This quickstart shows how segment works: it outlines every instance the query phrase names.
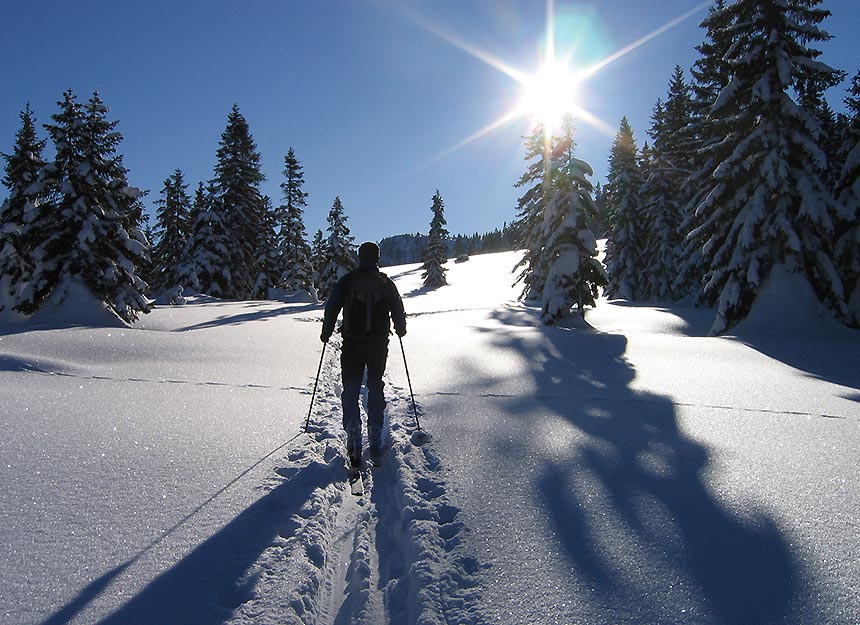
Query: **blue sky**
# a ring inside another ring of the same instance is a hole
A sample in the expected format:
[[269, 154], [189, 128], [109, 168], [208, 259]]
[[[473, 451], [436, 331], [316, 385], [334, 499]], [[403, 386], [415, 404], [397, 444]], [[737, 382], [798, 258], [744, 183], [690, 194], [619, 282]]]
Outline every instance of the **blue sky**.
[[[514, 218], [519, 191], [512, 186], [525, 169], [521, 136], [529, 130], [529, 120], [523, 116], [462, 144], [520, 104], [523, 88], [515, 79], [465, 50], [532, 74], [542, 61], [546, 5], [540, 0], [210, 0], [206, 1], [164, 0], [6, 0], [0, 10], [4, 27], [0, 42], [0, 151], [11, 151], [22, 107], [29, 101], [40, 123], [49, 121], [64, 90], [71, 87], [83, 101], [98, 89], [125, 137], [121, 149], [133, 185], [150, 190], [148, 210], [173, 169], [180, 168], [191, 183], [211, 178], [218, 141], [234, 101], [246, 117], [263, 159], [264, 191], [278, 203], [284, 154], [292, 146], [304, 168], [309, 204], [304, 217], [309, 234], [322, 227], [335, 195], [341, 196], [356, 242], [398, 233], [428, 230], [432, 195], [438, 187], [444, 199], [451, 233], [486, 231]], [[641, 147], [654, 101], [663, 95], [675, 64], [690, 68], [704, 34], [698, 25], [708, 10], [697, 1], [663, 0], [658, 4], [629, 0], [556, 2], [556, 44], [561, 54], [571, 50], [575, 64], [590, 65], [639, 40], [699, 6], [695, 13], [602, 68], [581, 86], [578, 102], [604, 122], [602, 129], [580, 121], [579, 154], [595, 169], [595, 181], [603, 180], [611, 138], [623, 114], [629, 117]], [[822, 4], [834, 14], [824, 25], [835, 39], [824, 45], [822, 60], [853, 75], [860, 67], [855, 37], [860, 20], [860, 1], [830, 0]], [[831, 104], [840, 111], [844, 86], [832, 91]]]

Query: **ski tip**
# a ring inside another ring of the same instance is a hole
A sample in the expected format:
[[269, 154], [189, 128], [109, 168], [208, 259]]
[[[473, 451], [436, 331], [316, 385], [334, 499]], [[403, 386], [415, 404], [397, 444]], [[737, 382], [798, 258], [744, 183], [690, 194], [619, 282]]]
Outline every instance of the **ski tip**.
[[411, 441], [413, 445], [417, 446], [421, 446], [430, 441], [431, 437], [430, 435], [422, 430], [417, 430], [412, 433], [411, 437]]

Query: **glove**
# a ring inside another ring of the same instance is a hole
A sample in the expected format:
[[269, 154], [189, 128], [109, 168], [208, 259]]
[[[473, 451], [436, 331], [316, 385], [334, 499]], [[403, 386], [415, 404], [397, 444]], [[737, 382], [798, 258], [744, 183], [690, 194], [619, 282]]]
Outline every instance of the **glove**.
[[401, 328], [399, 328], [395, 330], [396, 334], [401, 338], [407, 334], [407, 331], [405, 327]]
[[320, 336], [320, 340], [324, 343], [327, 343], [329, 339], [331, 336], [331, 332], [329, 332], [323, 331]]

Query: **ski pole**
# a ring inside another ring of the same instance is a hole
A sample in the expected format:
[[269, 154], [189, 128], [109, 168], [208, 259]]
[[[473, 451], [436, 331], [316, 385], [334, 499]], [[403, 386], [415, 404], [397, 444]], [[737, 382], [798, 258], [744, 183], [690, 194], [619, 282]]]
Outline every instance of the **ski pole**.
[[304, 431], [307, 433], [308, 431], [311, 414], [316, 392], [317, 392], [318, 383], [324, 358], [326, 343], [323, 343], [321, 355], [318, 369], [313, 390], [305, 427]]
[[412, 387], [411, 380], [406, 359], [402, 338], [398, 334], [399, 342], [400, 340], [401, 351], [403, 356], [404, 366], [406, 373], [408, 383], [413, 407], [413, 412], [415, 419], [418, 431], [421, 431], [420, 421], [418, 415]]

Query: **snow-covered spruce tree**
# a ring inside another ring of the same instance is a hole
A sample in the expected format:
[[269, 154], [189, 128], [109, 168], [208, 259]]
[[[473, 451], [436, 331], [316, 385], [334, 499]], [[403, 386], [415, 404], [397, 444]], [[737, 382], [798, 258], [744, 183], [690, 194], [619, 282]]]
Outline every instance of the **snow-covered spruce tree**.
[[231, 275], [229, 265], [223, 261], [230, 258], [231, 237], [229, 237], [221, 216], [219, 201], [214, 183], [210, 182], [205, 191], [201, 181], [196, 192], [190, 215], [190, 231], [185, 253], [185, 260], [178, 272], [178, 281], [191, 291], [210, 295], [214, 297], [228, 297], [231, 282]]
[[156, 292], [165, 290], [176, 291], [179, 286], [185, 286], [179, 279], [180, 268], [184, 263], [190, 228], [191, 199], [187, 192], [187, 187], [181, 170], [176, 169], [172, 175], [165, 180], [160, 199], [156, 200], [156, 224], [154, 233], [157, 239], [152, 249], [153, 263], [151, 288]]
[[574, 156], [573, 121], [568, 115], [562, 123], [562, 135], [555, 145], [551, 157], [549, 175], [551, 181], [549, 198], [544, 211], [543, 227], [546, 240], [545, 261], [548, 270], [543, 292], [542, 323], [550, 325], [569, 315], [574, 305], [584, 317], [584, 306], [594, 306], [600, 288], [608, 284], [606, 272], [597, 258], [596, 239], [589, 226], [597, 218], [597, 208], [592, 197], [593, 186], [587, 177], [593, 175], [592, 166]]
[[[149, 215], [141, 211], [140, 229], [146, 242], [146, 258], [139, 263], [136, 267], [136, 274], [148, 285], [145, 293], [149, 299], [152, 297], [152, 278], [154, 271], [153, 254], [152, 250], [155, 239], [154, 228]], [[141, 198], [145, 196], [147, 192], [143, 192], [139, 200], [142, 206]]]
[[835, 190], [836, 201], [843, 207], [843, 217], [839, 225], [839, 234], [836, 246], [836, 258], [846, 297], [848, 308], [848, 320], [851, 325], [860, 328], [860, 71], [852, 79], [845, 101], [848, 112], [848, 121], [840, 154], [843, 164]]
[[257, 273], [252, 291], [252, 296], [257, 299], [265, 299], [269, 297], [269, 289], [276, 286], [280, 275], [278, 252], [277, 229], [277, 213], [272, 207], [271, 197], [263, 196], [261, 229], [258, 233], [258, 241], [255, 247], [257, 254], [254, 264]]
[[[311, 254], [310, 258], [313, 269], [313, 281], [319, 290], [321, 282], [322, 271], [325, 265], [327, 256], [326, 249], [326, 242], [322, 230], [318, 229], [315, 233], [310, 245], [311, 249]], [[318, 294], [322, 297], [322, 292]]]
[[0, 210], [0, 312], [6, 308], [13, 309], [18, 305], [18, 291], [25, 282], [29, 281], [32, 270], [31, 250], [23, 236], [24, 215], [44, 200], [38, 192], [38, 185], [34, 185], [39, 178], [44, 164], [42, 154], [46, 141], [37, 137], [34, 115], [28, 103], [20, 115], [22, 125], [16, 136], [15, 144], [11, 154], [2, 154], [6, 163], [2, 183], [10, 190], [10, 195]]
[[258, 254], [256, 247], [264, 230], [268, 227], [260, 185], [265, 179], [260, 168], [260, 157], [250, 132], [248, 124], [235, 103], [228, 117], [228, 123], [220, 139], [214, 178], [217, 196], [216, 207], [230, 238], [230, 253], [228, 257], [231, 280], [224, 295], [231, 298], [246, 298], [251, 296], [257, 273], [255, 266]]
[[677, 66], [670, 82], [666, 103], [659, 101], [655, 107], [649, 132], [653, 142], [651, 149], [647, 176], [641, 190], [642, 209], [647, 225], [647, 235], [643, 247], [642, 290], [641, 297], [667, 301], [676, 299], [675, 285], [685, 233], [682, 234], [684, 181], [690, 172], [690, 157], [683, 139], [683, 132], [690, 124], [690, 101], [689, 88], [684, 79], [683, 70]]
[[[26, 315], [38, 310], [57, 289], [66, 289], [76, 281], [128, 323], [134, 321], [140, 312], [149, 312], [149, 304], [144, 295], [147, 285], [136, 275], [136, 265], [145, 262], [147, 245], [143, 233], [133, 225], [140, 221], [139, 190], [129, 186], [121, 156], [115, 152], [123, 136], [114, 129], [118, 122], [106, 120], [108, 110], [96, 92], [83, 107], [69, 89], [59, 103], [60, 112], [51, 117], [55, 123], [45, 125], [56, 148], [55, 160], [45, 166], [35, 188], [46, 196], [46, 201], [26, 211], [23, 235], [32, 251], [34, 266], [31, 280], [23, 289], [18, 309]], [[56, 294], [62, 298], [64, 290]]]
[[350, 235], [350, 231], [346, 224], [347, 219], [339, 195], [334, 201], [327, 218], [328, 224], [327, 232], [329, 233], [325, 243], [325, 261], [320, 273], [320, 289], [324, 297], [328, 297], [338, 280], [356, 266], [356, 259], [354, 250], [353, 239]]
[[839, 73], [816, 60], [820, 53], [806, 44], [830, 38], [818, 25], [830, 13], [813, 7], [820, 3], [812, 0], [740, 0], [724, 8], [735, 43], [726, 57], [732, 76], [713, 106], [712, 115], [720, 119], [725, 129], [725, 141], [733, 150], [716, 168], [704, 198], [695, 209], [703, 223], [692, 235], [704, 240], [702, 251], [705, 264], [705, 295], [717, 303], [718, 312], [710, 333], [721, 334], [745, 317], [772, 268], [779, 264], [806, 277], [821, 300], [840, 314], [845, 314], [842, 286], [831, 259], [837, 206], [822, 178], [828, 162], [818, 143], [819, 131], [817, 120], [794, 101], [789, 93], [801, 83], [833, 84]]
[[630, 300], [639, 299], [642, 280], [644, 232], [645, 224], [640, 195], [642, 176], [633, 131], [626, 117], [621, 120], [619, 129], [611, 148], [607, 178], [609, 215], [611, 229], [607, 244], [606, 261], [609, 277], [608, 296]]
[[595, 204], [597, 208], [597, 217], [591, 225], [592, 231], [598, 239], [607, 237], [609, 230], [609, 219], [607, 202], [608, 194], [608, 190], [599, 182], [595, 185], [593, 196]]
[[548, 183], [547, 175], [551, 138], [547, 137], [545, 127], [539, 123], [529, 136], [524, 137], [526, 152], [524, 159], [529, 163], [525, 172], [514, 186], [527, 189], [519, 198], [517, 207], [518, 213], [513, 225], [516, 232], [516, 248], [525, 251], [524, 257], [513, 267], [514, 272], [522, 268], [515, 281], [523, 283], [523, 289], [519, 299], [527, 301], [541, 301], [543, 287], [546, 282], [547, 272], [545, 251], [546, 241], [543, 228], [543, 214], [549, 193], [545, 187]]
[[[714, 170], [731, 152], [732, 147], [725, 142], [727, 132], [723, 120], [710, 113], [720, 93], [729, 82], [731, 69], [725, 58], [733, 42], [733, 36], [728, 27], [732, 21], [725, 11], [726, 0], [717, 0], [700, 26], [706, 30], [706, 40], [695, 48], [701, 54], [691, 69], [691, 122], [681, 136], [691, 157], [691, 172], [683, 185], [685, 199], [681, 229], [685, 236], [679, 269], [674, 285], [675, 292], [682, 296], [689, 296], [694, 304], [704, 303], [703, 293], [705, 268], [702, 247], [707, 237], [707, 232], [701, 229], [703, 218], [694, 211], [707, 195]], [[695, 231], [699, 236], [690, 236]]]
[[422, 277], [425, 287], [436, 288], [447, 285], [445, 263], [447, 262], [448, 250], [447, 241], [449, 232], [445, 229], [446, 221], [444, 215], [444, 203], [438, 188], [432, 199], [432, 209], [433, 216], [431, 220], [427, 245], [423, 255]]
[[307, 205], [307, 193], [301, 189], [304, 183], [303, 170], [291, 146], [285, 158], [285, 166], [283, 173], [285, 181], [280, 184], [283, 194], [284, 202], [279, 208], [279, 238], [278, 242], [279, 260], [279, 287], [288, 290], [300, 290], [308, 292], [315, 298], [316, 294], [314, 278], [314, 269], [311, 259], [312, 253], [307, 238], [303, 215], [304, 209]]

